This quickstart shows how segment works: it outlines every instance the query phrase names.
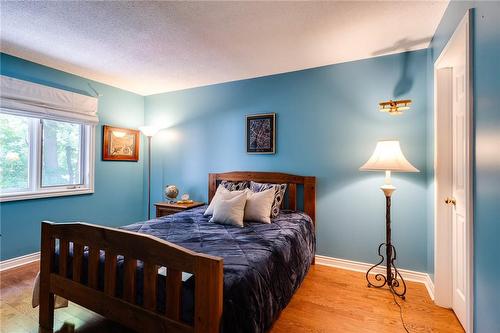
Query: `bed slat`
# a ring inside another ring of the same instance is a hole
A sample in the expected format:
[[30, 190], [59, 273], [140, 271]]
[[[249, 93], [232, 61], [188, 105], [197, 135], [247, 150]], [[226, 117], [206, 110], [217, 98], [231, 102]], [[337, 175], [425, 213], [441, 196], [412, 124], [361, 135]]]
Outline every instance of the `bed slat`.
[[297, 185], [295, 184], [288, 184], [288, 209], [295, 210], [297, 209], [296, 199]]
[[116, 284], [116, 272], [117, 258], [116, 254], [111, 251], [106, 251], [105, 256], [105, 262], [104, 285], [104, 290], [107, 295], [111, 296], [115, 296]]
[[68, 260], [69, 246], [69, 242], [68, 240], [60, 239], [59, 244], [59, 274], [64, 277], [67, 277], [68, 269]]
[[89, 249], [88, 262], [88, 283], [90, 288], [97, 289], [98, 287], [98, 277], [99, 259], [100, 251], [98, 248], [92, 247]]
[[74, 242], [73, 243], [73, 280], [77, 282], [81, 282], [82, 269], [83, 261], [84, 246], [81, 244]]
[[137, 266], [137, 260], [135, 259], [125, 257], [123, 268], [124, 269], [123, 290], [123, 299], [128, 302], [135, 304], [135, 299], [136, 289], [135, 287], [136, 283], [135, 278]]
[[182, 282], [182, 272], [171, 268], [167, 268], [167, 282], [166, 289], [167, 293], [166, 298], [166, 313], [167, 317], [176, 320], [180, 319], [181, 300]]
[[144, 299], [143, 306], [147, 309], [151, 311], [156, 311], [157, 282], [158, 266], [150, 263], [144, 262], [143, 271], [143, 285]]

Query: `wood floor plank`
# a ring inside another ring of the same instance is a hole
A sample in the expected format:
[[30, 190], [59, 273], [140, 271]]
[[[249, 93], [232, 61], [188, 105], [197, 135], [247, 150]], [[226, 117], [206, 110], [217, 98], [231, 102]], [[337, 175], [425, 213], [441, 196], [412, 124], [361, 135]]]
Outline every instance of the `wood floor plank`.
[[[314, 265], [303, 283], [270, 331], [272, 333], [311, 332], [309, 333], [336, 332], [351, 333], [404, 332], [399, 315], [399, 311], [389, 290], [367, 288], [363, 273], [354, 272], [318, 265]], [[38, 261], [27, 265], [0, 273], [0, 332], [37, 332], [38, 309], [31, 309], [32, 284], [38, 270]], [[404, 319], [410, 332], [464, 332], [453, 312], [435, 305], [429, 297], [423, 284], [409, 282], [406, 302], [398, 299], [402, 306]], [[76, 331], [80, 333], [95, 333], [100, 332], [119, 333], [131, 333], [133, 332], [92, 312], [71, 302], [68, 308], [55, 310], [54, 330], [60, 333], [68, 333]]]

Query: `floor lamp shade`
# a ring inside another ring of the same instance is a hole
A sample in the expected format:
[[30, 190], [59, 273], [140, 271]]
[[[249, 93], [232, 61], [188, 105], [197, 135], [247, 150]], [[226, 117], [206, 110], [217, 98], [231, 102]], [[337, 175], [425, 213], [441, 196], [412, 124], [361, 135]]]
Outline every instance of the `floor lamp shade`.
[[419, 170], [412, 165], [405, 157], [401, 149], [399, 141], [395, 140], [389, 141], [379, 141], [372, 155], [364, 165], [360, 167], [360, 171], [384, 171], [407, 172], [419, 172]]

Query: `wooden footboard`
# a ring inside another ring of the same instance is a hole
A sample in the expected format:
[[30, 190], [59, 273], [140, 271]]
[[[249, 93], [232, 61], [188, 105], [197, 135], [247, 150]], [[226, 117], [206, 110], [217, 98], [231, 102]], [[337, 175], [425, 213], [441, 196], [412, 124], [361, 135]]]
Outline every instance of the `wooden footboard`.
[[[58, 295], [139, 332], [183, 332], [212, 333], [219, 332], [223, 303], [223, 259], [194, 252], [152, 236], [99, 226], [81, 223], [56, 224], [42, 221], [39, 325], [42, 332], [52, 332], [54, 319], [54, 295]], [[182, 272], [192, 273], [195, 277], [194, 302], [194, 324], [190, 325], [181, 321], [181, 309]], [[161, 314], [157, 310], [157, 276], [159, 267], [166, 267], [168, 271], [166, 281], [166, 312]], [[135, 304], [136, 297], [136, 272], [138, 259], [143, 262], [143, 305]], [[117, 255], [124, 256], [123, 273], [123, 292], [121, 298], [116, 295], [117, 273]], [[105, 252], [104, 277], [104, 291], [98, 288], [100, 252]], [[81, 283], [84, 260], [84, 246], [89, 248], [87, 265], [88, 284]], [[68, 260], [70, 243], [73, 244], [72, 279], [68, 278]], [[58, 267], [57, 273], [54, 267], [56, 242], [59, 246]]]

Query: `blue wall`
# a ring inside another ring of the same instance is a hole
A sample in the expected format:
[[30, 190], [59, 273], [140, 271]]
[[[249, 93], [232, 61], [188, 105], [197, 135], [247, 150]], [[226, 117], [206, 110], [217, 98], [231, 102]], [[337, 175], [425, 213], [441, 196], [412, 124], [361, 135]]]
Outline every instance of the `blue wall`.
[[88, 82], [102, 95], [99, 99], [99, 113], [100, 123], [96, 129], [95, 194], [0, 203], [1, 241], [1, 260], [39, 251], [40, 221], [47, 220], [60, 222], [75, 221], [82, 221], [112, 226], [118, 226], [144, 219], [143, 182], [143, 164], [142, 159], [144, 150], [141, 150], [141, 162], [104, 162], [100, 160], [102, 141], [102, 125], [106, 124], [134, 128], [142, 125], [144, 120], [143, 107], [144, 97], [126, 91], [43, 66], [1, 53], [0, 58], [0, 73], [4, 75], [85, 94], [91, 92]]
[[[383, 173], [358, 172], [358, 168], [369, 158], [378, 139], [398, 138], [407, 157], [422, 172], [417, 174], [395, 174], [393, 180], [398, 189], [393, 198], [393, 238], [398, 251], [398, 262], [401, 267], [421, 271], [427, 270], [427, 184], [426, 173], [427, 89], [426, 73], [427, 51], [423, 50], [277, 75], [203, 87], [145, 97], [145, 121], [149, 123], [169, 128], [154, 138], [152, 202], [160, 201], [164, 184], [173, 183], [197, 200], [207, 200], [207, 173], [235, 170], [279, 171], [318, 177], [317, 198], [318, 254], [374, 263], [377, 259], [376, 248], [385, 238], [385, 199], [379, 188], [383, 183]], [[245, 114], [277, 112], [277, 155], [247, 155], [245, 149]], [[396, 97], [411, 98], [414, 102], [411, 110], [399, 117], [377, 112], [378, 101]]]
[[437, 59], [455, 29], [469, 8], [473, 8], [473, 60], [475, 141], [474, 178], [474, 290], [475, 297], [474, 304], [474, 324], [475, 332], [500, 332], [500, 292], [498, 288], [498, 282], [500, 278], [500, 240], [500, 78], [500, 2], [475, 1], [467, 2], [451, 1], [434, 36], [430, 50], [433, 62]]

